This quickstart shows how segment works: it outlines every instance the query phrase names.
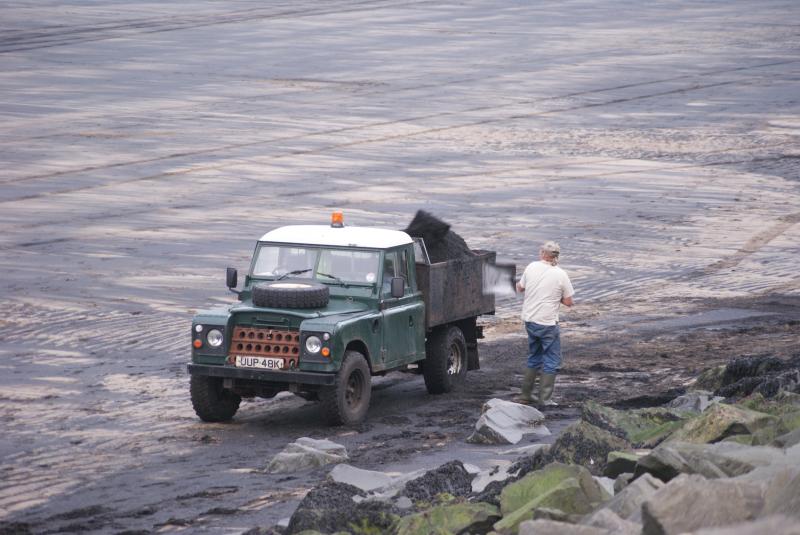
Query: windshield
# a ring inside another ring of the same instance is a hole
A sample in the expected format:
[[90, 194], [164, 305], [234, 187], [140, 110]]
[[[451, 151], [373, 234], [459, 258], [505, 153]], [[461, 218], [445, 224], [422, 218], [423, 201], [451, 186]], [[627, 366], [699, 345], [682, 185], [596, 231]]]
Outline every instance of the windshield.
[[270, 277], [313, 278], [323, 282], [344, 282], [366, 284], [376, 283], [379, 264], [380, 252], [346, 249], [331, 249], [315, 247], [271, 245], [260, 245], [257, 250], [252, 272], [252, 277]]

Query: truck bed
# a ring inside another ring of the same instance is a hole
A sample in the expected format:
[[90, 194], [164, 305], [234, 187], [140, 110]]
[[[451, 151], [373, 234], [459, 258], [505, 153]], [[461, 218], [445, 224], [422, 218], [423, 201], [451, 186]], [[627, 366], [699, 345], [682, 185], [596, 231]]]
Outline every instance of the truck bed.
[[460, 258], [432, 264], [416, 264], [416, 272], [418, 287], [422, 291], [426, 307], [426, 328], [430, 329], [436, 326], [485, 314], [495, 314], [495, 299], [492, 293], [484, 294], [484, 265], [495, 265], [496, 253], [491, 251], [473, 250], [474, 256]]

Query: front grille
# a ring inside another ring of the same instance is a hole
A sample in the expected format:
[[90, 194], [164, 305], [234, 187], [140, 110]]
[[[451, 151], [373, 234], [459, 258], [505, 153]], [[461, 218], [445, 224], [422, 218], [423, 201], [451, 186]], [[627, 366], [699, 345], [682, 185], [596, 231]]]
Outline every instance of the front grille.
[[235, 355], [257, 356], [261, 357], [284, 358], [284, 369], [297, 367], [299, 363], [300, 345], [300, 339], [299, 332], [285, 329], [276, 329], [268, 328], [235, 326], [233, 332], [228, 359], [230, 363], [235, 363]]

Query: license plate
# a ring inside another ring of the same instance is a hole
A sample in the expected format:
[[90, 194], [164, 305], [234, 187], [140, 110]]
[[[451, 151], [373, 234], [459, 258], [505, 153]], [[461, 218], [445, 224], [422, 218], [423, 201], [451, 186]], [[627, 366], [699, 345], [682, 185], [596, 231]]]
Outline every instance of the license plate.
[[237, 355], [235, 358], [235, 364], [237, 367], [241, 367], [265, 369], [282, 369], [284, 366], [284, 360], [280, 358], [273, 358]]

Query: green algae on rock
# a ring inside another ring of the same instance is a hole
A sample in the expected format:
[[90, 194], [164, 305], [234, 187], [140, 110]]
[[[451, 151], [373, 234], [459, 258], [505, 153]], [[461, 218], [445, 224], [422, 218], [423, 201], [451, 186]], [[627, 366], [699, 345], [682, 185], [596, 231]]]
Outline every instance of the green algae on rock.
[[582, 417], [586, 422], [605, 430], [631, 443], [634, 447], [645, 448], [651, 448], [657, 445], [685, 422], [696, 415], [689, 412], [661, 407], [626, 410], [616, 410], [591, 401], [583, 404]]
[[466, 531], [475, 532], [488, 532], [491, 526], [500, 516], [498, 508], [490, 504], [478, 502], [479, 503], [465, 503], [437, 506], [423, 512], [403, 517], [399, 522], [395, 531], [396, 535], [422, 535], [437, 534], [442, 535], [462, 533]]
[[765, 428], [775, 425], [778, 419], [774, 416], [727, 404], [713, 404], [701, 415], [687, 422], [683, 426], [668, 437], [667, 441], [679, 441], [695, 443], [712, 443], [721, 441], [730, 436], [737, 435], [753, 434]]

